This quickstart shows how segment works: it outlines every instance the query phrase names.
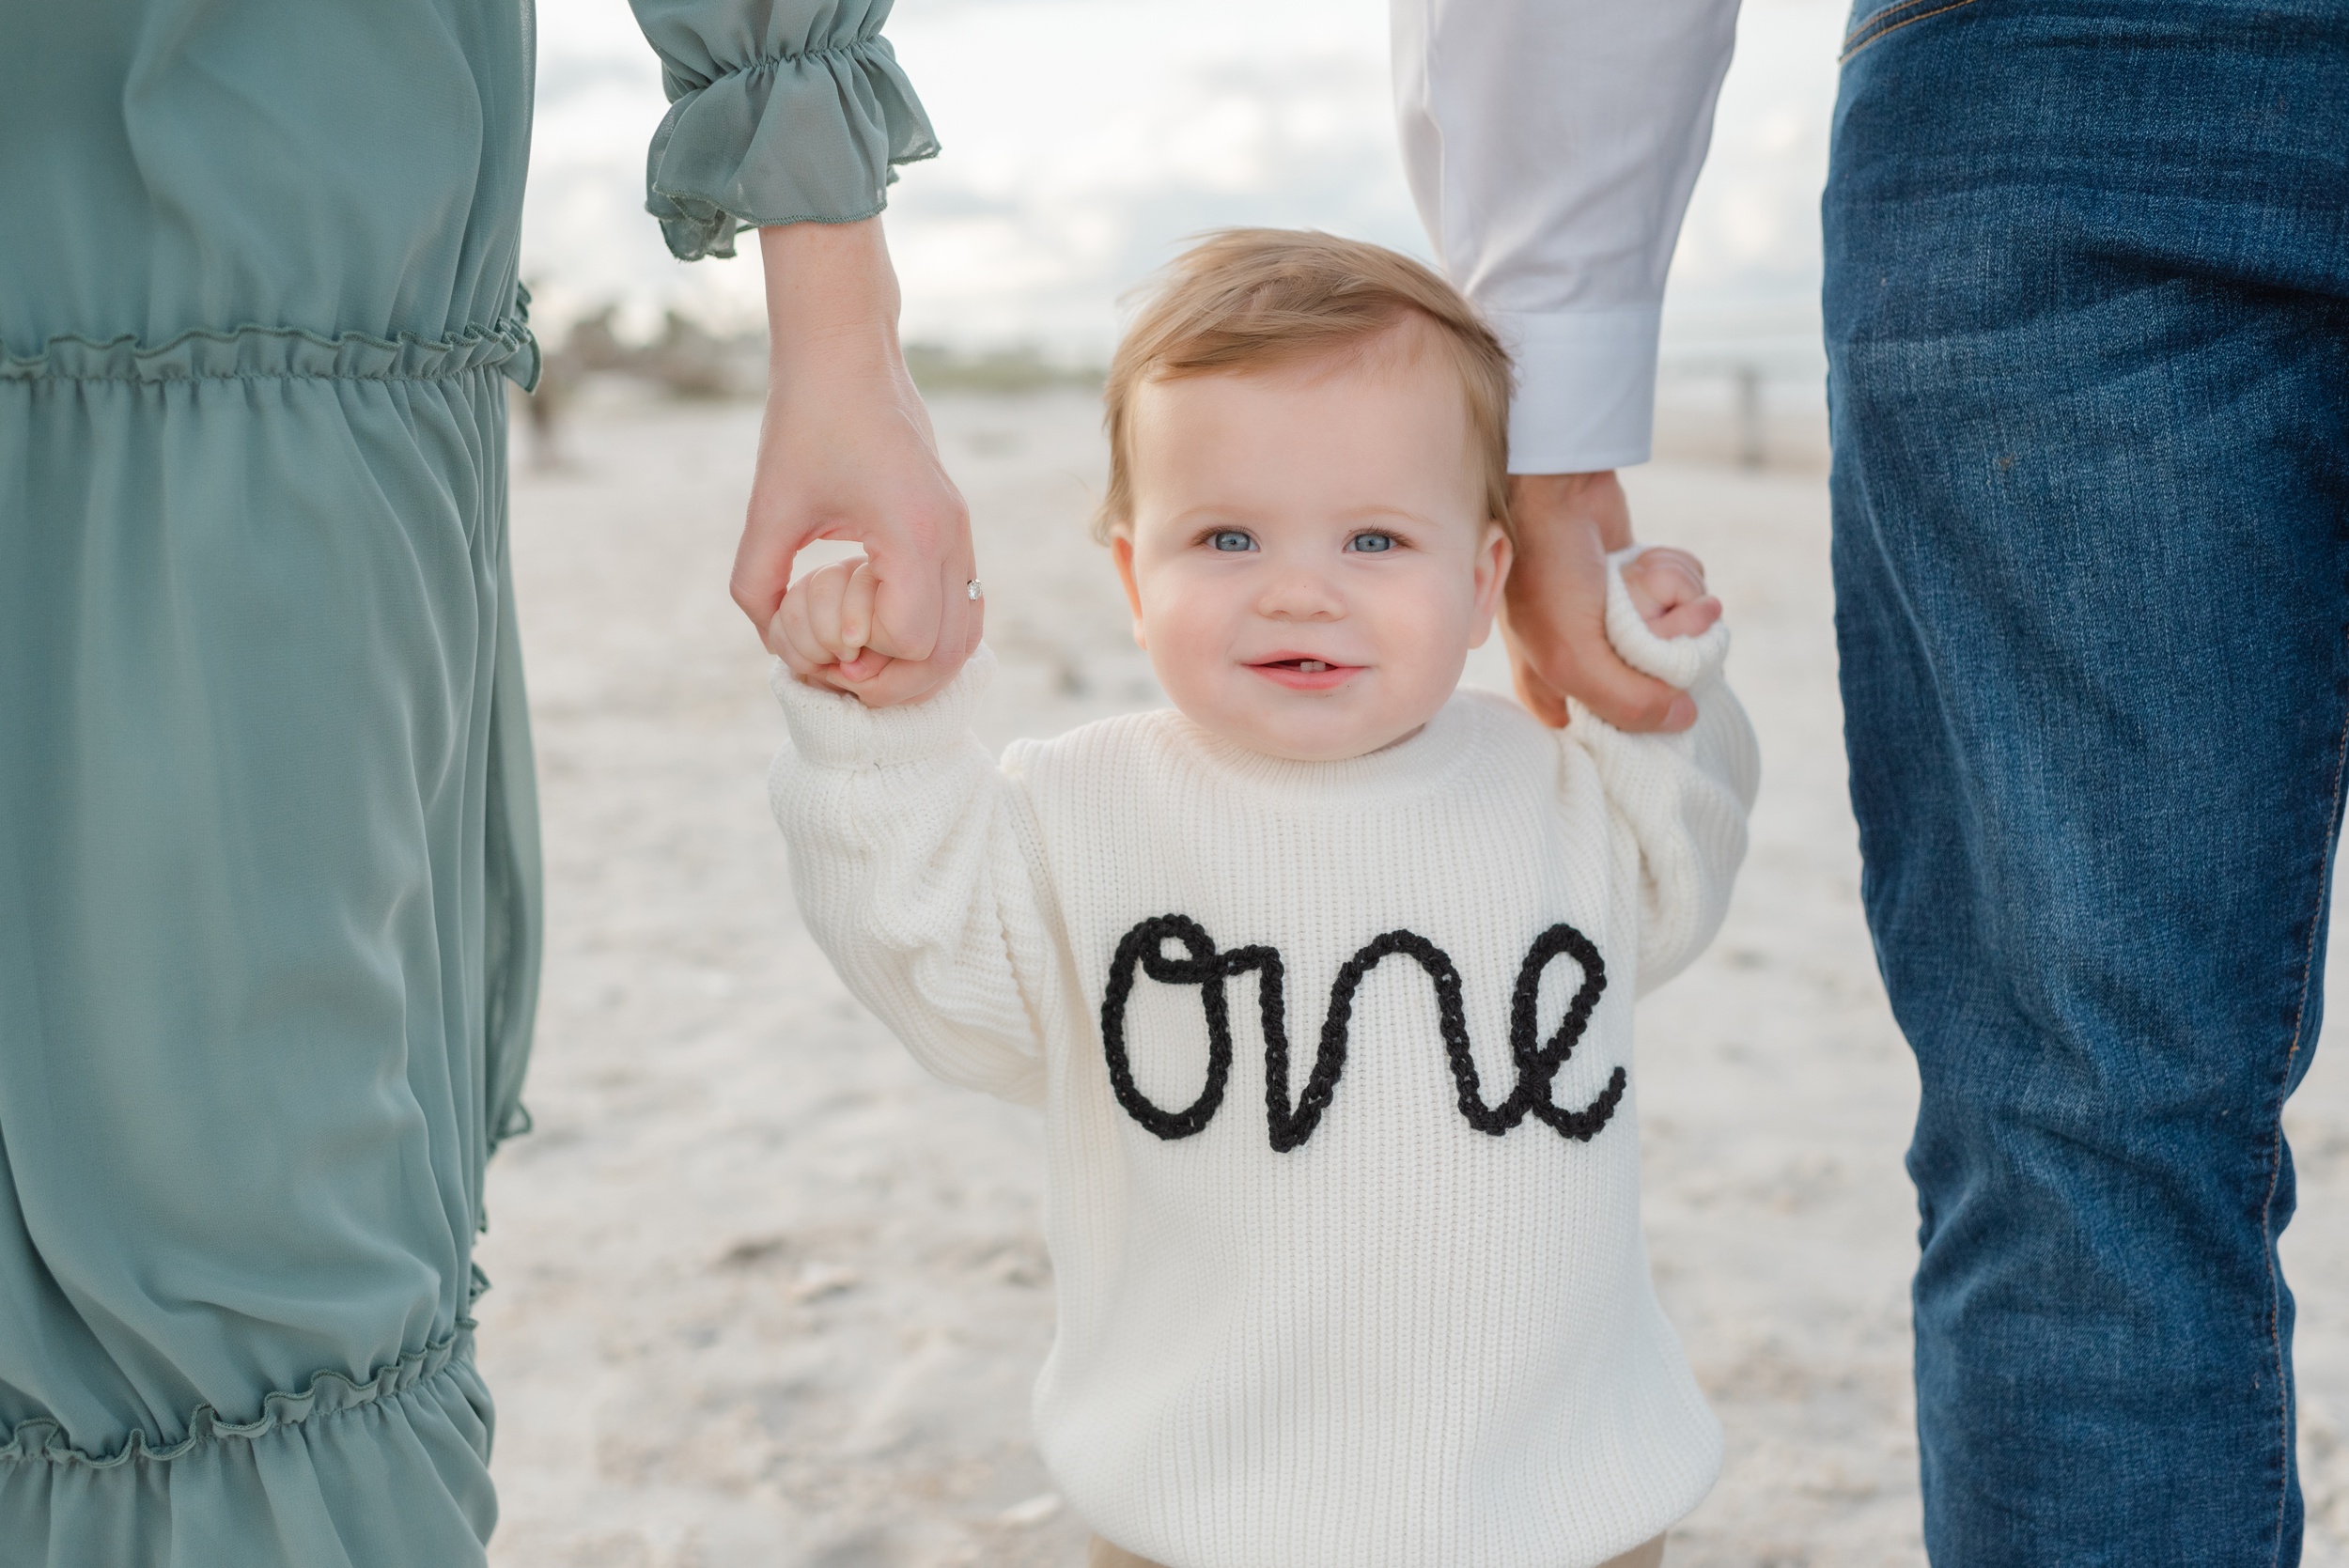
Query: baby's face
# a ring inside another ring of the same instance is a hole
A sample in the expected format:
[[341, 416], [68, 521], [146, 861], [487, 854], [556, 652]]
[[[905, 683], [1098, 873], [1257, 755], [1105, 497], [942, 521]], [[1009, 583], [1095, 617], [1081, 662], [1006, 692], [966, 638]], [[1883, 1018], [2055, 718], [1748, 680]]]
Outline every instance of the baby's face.
[[1131, 427], [1132, 530], [1112, 544], [1134, 610], [1136, 633], [1170, 699], [1196, 723], [1235, 743], [1292, 760], [1332, 760], [1364, 754], [1412, 734], [1440, 708], [1456, 686], [1468, 651], [1487, 637], [1510, 552], [1486, 505], [1459, 377], [1429, 328], [1408, 323], [1354, 360], [1151, 382], [1138, 391]]

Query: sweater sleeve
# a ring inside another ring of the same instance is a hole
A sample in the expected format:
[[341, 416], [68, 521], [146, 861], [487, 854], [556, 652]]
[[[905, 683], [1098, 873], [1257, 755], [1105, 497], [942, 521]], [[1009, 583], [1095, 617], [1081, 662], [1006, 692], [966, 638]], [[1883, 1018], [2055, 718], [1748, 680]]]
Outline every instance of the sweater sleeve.
[[1623, 582], [1622, 567], [1636, 551], [1625, 551], [1610, 558], [1607, 631], [1616, 649], [1630, 665], [1691, 693], [1700, 713], [1694, 727], [1678, 735], [1636, 735], [1618, 730], [1575, 702], [1561, 742], [1590, 756], [1619, 827], [1627, 831], [1639, 861], [1639, 990], [1642, 995], [1687, 967], [1712, 939], [1726, 913], [1734, 878], [1747, 847], [1747, 822], [1760, 778], [1758, 746], [1750, 722], [1721, 674], [1730, 640], [1725, 622], [1698, 637], [1660, 639], [1642, 621]]
[[1030, 1104], [1044, 1096], [1042, 1001], [1056, 982], [1058, 947], [1037, 839], [1023, 794], [970, 735], [970, 713], [994, 664], [984, 647], [944, 690], [920, 704], [869, 711], [852, 698], [801, 684], [778, 661], [772, 682], [790, 732], [770, 775], [770, 806], [790, 847], [794, 894], [812, 933], [852, 992], [887, 1024], [926, 1069], [943, 1079]]
[[881, 32], [893, 0], [630, 0], [639, 24], [661, 60], [670, 110], [653, 135], [647, 160], [647, 210], [660, 220], [672, 253], [682, 259], [732, 256], [737, 228], [803, 222], [850, 223], [880, 212], [894, 165], [933, 157], [940, 149], [924, 110]]

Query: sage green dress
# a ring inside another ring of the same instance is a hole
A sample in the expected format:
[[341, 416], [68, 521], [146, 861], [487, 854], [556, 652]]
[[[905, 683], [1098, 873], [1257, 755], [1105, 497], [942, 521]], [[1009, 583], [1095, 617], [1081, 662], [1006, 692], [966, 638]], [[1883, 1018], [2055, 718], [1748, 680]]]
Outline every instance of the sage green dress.
[[[496, 1512], [488, 1471], [491, 1410], [470, 1344], [486, 1160], [518, 1126], [537, 966], [538, 867], [531, 760], [507, 560], [506, 384], [536, 374], [516, 264], [533, 80], [532, 16], [524, 0], [0, 0], [0, 1563], [9, 1568], [444, 1568], [481, 1561]], [[650, 204], [680, 256], [727, 253], [738, 223], [853, 220], [879, 210], [891, 164], [934, 151], [923, 114], [878, 33], [888, 0], [640, 0], [675, 101], [653, 147]]]

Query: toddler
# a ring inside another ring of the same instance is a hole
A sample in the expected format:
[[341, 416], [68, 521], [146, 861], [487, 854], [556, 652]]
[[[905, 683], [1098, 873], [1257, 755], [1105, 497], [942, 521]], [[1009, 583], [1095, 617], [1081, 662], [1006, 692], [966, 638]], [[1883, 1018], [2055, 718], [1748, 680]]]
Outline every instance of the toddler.
[[[1652, 1291], [1640, 1224], [1632, 1000], [1690, 962], [1722, 919], [1758, 769], [1751, 731], [1719, 674], [1728, 638], [1692, 558], [1662, 550], [1610, 560], [1607, 631], [1626, 661], [1688, 691], [1699, 716], [1680, 736], [1626, 735], [1579, 708], [1554, 732], [1502, 697], [1455, 690], [1467, 653], [1487, 635], [1510, 557], [1505, 474], [1506, 356], [1463, 298], [1424, 268], [1379, 248], [1306, 233], [1233, 231], [1185, 255], [1120, 347], [1107, 390], [1113, 468], [1100, 520], [1151, 662], [1174, 706], [985, 755], [968, 728], [989, 654], [922, 704], [884, 710], [779, 671], [790, 737], [770, 781], [805, 918], [848, 985], [936, 1075], [1044, 1109], [1059, 1332], [1034, 1395], [1037, 1442], [1066, 1498], [1097, 1533], [1094, 1561], [1193, 1568], [1568, 1568], [1647, 1562], [1716, 1477], [1721, 1438]], [[869, 677], [870, 568], [844, 562], [796, 584], [778, 613], [789, 670], [803, 677]]]

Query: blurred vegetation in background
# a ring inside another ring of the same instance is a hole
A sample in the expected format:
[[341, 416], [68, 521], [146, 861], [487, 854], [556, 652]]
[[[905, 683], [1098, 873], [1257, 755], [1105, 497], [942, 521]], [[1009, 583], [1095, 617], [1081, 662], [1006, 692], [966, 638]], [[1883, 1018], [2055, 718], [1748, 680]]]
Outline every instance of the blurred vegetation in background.
[[[1817, 370], [1797, 352], [1778, 349], [1776, 338], [1721, 343], [1704, 351], [1668, 345], [1658, 378], [1655, 451], [1661, 461], [1815, 473], [1827, 466], [1827, 432]], [[609, 304], [573, 320], [557, 343], [551, 333], [542, 345], [542, 371], [537, 393], [518, 399], [518, 415], [530, 424], [533, 465], [546, 471], [569, 468], [564, 437], [569, 408], [583, 396], [645, 396], [705, 403], [759, 400], [767, 390], [768, 349], [764, 332], [718, 333], [686, 313], [670, 310], [651, 335], [636, 340], [624, 333], [618, 305]], [[905, 347], [905, 362], [925, 396], [1019, 396], [1057, 393], [1093, 395], [1104, 381], [1101, 368], [1054, 361], [1032, 345], [970, 351], [919, 340]]]
[[970, 354], [934, 344], [915, 343], [905, 346], [906, 364], [917, 386], [926, 393], [1029, 394], [1055, 390], [1099, 391], [1105, 374], [1099, 367], [1065, 365], [1047, 361], [1034, 347], [1025, 346]]
[[[769, 354], [763, 332], [720, 334], [676, 309], [666, 312], [658, 334], [638, 342], [623, 334], [618, 305], [608, 304], [574, 319], [559, 342], [542, 338], [540, 380], [535, 392], [518, 399], [532, 430], [533, 463], [543, 470], [566, 467], [562, 430], [568, 407], [598, 381], [628, 381], [668, 397], [690, 401], [756, 400], [765, 395]], [[926, 395], [958, 394], [1018, 396], [1057, 391], [1097, 392], [1103, 382], [1102, 369], [1054, 363], [1031, 345], [970, 352], [932, 343], [911, 343], [904, 349], [907, 365], [917, 385]]]

